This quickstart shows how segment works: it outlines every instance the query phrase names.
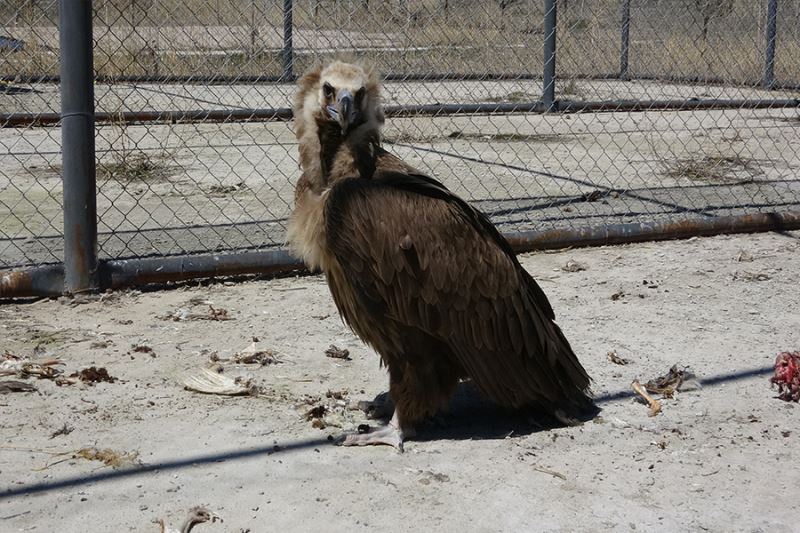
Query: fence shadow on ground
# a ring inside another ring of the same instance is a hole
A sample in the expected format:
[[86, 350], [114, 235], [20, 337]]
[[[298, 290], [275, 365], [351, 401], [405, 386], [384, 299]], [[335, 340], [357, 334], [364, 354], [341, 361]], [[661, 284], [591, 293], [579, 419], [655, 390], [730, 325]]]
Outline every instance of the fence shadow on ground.
[[[207, 464], [238, 460], [334, 445], [332, 441], [327, 438], [303, 439], [282, 443], [216, 453], [197, 455], [122, 469], [69, 477], [57, 480], [33, 483], [28, 485], [7, 488], [0, 493], [0, 500], [8, 499], [117, 479], [139, 476], [147, 473], [172, 471]], [[469, 389], [465, 389], [457, 395], [451, 413], [445, 417], [446, 426], [435, 427], [435, 423], [428, 426], [418, 440], [449, 439], [491, 439], [504, 438], [510, 435], [530, 434], [548, 428], [531, 420], [530, 416], [505, 412], [482, 401], [477, 400]], [[773, 372], [773, 366], [763, 366], [700, 379], [700, 383], [705, 387], [768, 375]], [[606, 404], [631, 398], [635, 394], [628, 389], [596, 396], [596, 403], [601, 407]]]

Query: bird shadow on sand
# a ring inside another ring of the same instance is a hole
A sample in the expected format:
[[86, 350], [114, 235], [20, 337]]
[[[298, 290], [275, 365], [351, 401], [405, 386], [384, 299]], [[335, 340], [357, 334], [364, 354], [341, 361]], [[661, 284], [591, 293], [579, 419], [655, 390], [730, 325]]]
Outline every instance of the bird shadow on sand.
[[[599, 413], [599, 408], [588, 412], [577, 420], [568, 421], [560, 420], [552, 415], [530, 409], [513, 410], [501, 407], [484, 398], [472, 383], [462, 382], [458, 386], [448, 406], [437, 415], [417, 426], [417, 434], [409, 440], [421, 442], [441, 440], [485, 440], [502, 439], [514, 436], [525, 436], [533, 433], [577, 425], [592, 419]], [[388, 393], [378, 394], [373, 402], [381, 404], [387, 401]]]
[[[528, 413], [505, 410], [483, 399], [471, 384], [461, 384], [453, 398], [449, 409], [436, 420], [422, 425], [416, 441], [430, 441], [440, 439], [460, 440], [501, 439], [514, 435], [526, 435], [566, 425], [550, 419], [550, 423]], [[269, 444], [255, 447], [218, 451], [210, 454], [190, 453], [171, 459], [127, 468], [80, 474], [76, 476], [45, 480], [22, 485], [0, 487], [0, 501], [17, 497], [126, 478], [199, 467], [198, 465], [221, 463], [320, 448], [332, 444], [328, 438], [312, 438]], [[774, 370], [773, 365], [739, 370], [699, 379], [702, 386], [708, 387], [771, 374]], [[629, 389], [597, 395], [594, 402], [599, 405], [625, 400], [634, 395]]]
[[[528, 410], [512, 410], [503, 408], [483, 398], [475, 386], [469, 382], [461, 382], [458, 387], [448, 409], [418, 427], [417, 435], [411, 440], [423, 442], [443, 439], [456, 440], [481, 440], [502, 439], [513, 436], [526, 436], [534, 433], [572, 426], [591, 421], [601, 413], [601, 405], [631, 399], [637, 396], [631, 389], [625, 389], [593, 396], [595, 409], [588, 412], [572, 423], [566, 423], [549, 414]], [[724, 383], [765, 376], [773, 374], [773, 365], [745, 369], [699, 379], [699, 384], [703, 387], [715, 386]], [[377, 398], [385, 397], [388, 393], [384, 393]]]

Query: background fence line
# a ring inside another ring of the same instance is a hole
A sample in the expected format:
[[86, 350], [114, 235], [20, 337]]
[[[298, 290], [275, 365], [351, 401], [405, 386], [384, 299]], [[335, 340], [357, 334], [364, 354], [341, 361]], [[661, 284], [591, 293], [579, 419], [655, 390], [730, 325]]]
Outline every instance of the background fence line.
[[[207, 77], [190, 75], [186, 76], [155, 75], [96, 77], [97, 81], [105, 82], [114, 81], [132, 81], [136, 82], [153, 81], [194, 82], [214, 81], [218, 83], [231, 82], [291, 82], [295, 80], [294, 63], [295, 51], [293, 43], [293, 16], [295, 0], [283, 0], [283, 10], [282, 14], [283, 26], [281, 56], [283, 65], [281, 74], [277, 76], [232, 76], [228, 77], [212, 76]], [[760, 82], [765, 88], [772, 88], [776, 83], [774, 71], [778, 15], [778, 0], [767, 0], [767, 10], [764, 39], [764, 59], [763, 76]], [[631, 0], [620, 0], [620, 54], [618, 75], [610, 74], [599, 77], [603, 79], [617, 78], [628, 79], [628, 68], [630, 44]], [[554, 76], [555, 61], [550, 61], [555, 55], [556, 0], [544, 0], [544, 19], [545, 67], [542, 77], [546, 80]], [[463, 74], [448, 74], [430, 73], [424, 74], [386, 73], [384, 79], [426, 79], [432, 81], [444, 79], [464, 79], [469, 75]], [[0, 76], [0, 80], [28, 83], [42, 82], [59, 83], [59, 76], [21, 76], [4, 74]], [[517, 78], [531, 74], [488, 74], [477, 76], [478, 79]], [[700, 77], [651, 77], [672, 81], [694, 81], [705, 82]], [[699, 4], [724, 4], [727, 0], [695, 0]], [[715, 83], [723, 80], [708, 78], [706, 82]], [[545, 81], [545, 93], [549, 90], [550, 84]], [[791, 86], [800, 88], [800, 82]], [[547, 102], [547, 93], [541, 99]], [[251, 29], [251, 33], [255, 33], [256, 29]]]
[[[792, 33], [800, 21], [800, 2], [769, 0], [620, 0], [595, 2], [543, 0], [500, 2], [386, 2], [374, 7], [362, 2], [284, 0], [274, 15], [269, 3], [239, 0], [215, 11], [211, 0], [57, 2], [24, 0], [0, 9], [0, 162], [8, 163], [0, 173], [0, 297], [69, 293], [199, 277], [294, 270], [301, 266], [281, 247], [296, 174], [295, 141], [286, 127], [294, 79], [313, 60], [324, 60], [344, 48], [386, 71], [386, 146], [430, 172], [488, 213], [519, 250], [800, 227], [800, 126], [800, 35]], [[51, 97], [50, 85], [59, 84], [61, 98]], [[52, 33], [59, 16], [61, 32]]]

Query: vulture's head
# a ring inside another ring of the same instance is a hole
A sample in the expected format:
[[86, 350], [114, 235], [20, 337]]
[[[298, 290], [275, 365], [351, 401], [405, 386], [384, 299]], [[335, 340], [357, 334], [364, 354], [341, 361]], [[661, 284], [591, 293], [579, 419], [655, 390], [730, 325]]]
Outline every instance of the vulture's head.
[[297, 134], [300, 139], [304, 132], [312, 129], [312, 125], [321, 126], [335, 126], [340, 129], [342, 137], [362, 126], [372, 126], [379, 127], [384, 120], [380, 105], [379, 85], [375, 74], [359, 65], [336, 61], [326, 66], [314, 69], [303, 76], [299, 82], [299, 89], [294, 102], [295, 117], [298, 122]]

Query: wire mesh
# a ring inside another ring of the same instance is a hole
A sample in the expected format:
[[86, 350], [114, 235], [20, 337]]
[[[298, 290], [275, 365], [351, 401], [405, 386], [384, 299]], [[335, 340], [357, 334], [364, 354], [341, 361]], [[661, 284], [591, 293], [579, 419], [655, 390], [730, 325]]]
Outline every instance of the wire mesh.
[[[441, 105], [436, 115], [390, 117], [383, 132], [386, 147], [477, 205], [505, 232], [714, 217], [800, 208], [800, 32], [800, 0], [777, 2], [773, 81], [766, 85], [769, 0], [561, 0], [557, 1], [555, 113], [487, 112], [494, 106], [530, 105], [542, 101], [546, 5], [542, 0], [428, 0], [371, 2], [367, 0], [95, 0], [94, 7], [95, 108], [109, 118], [96, 126], [98, 240], [100, 259], [247, 251], [281, 247], [299, 170], [291, 124], [254, 111], [289, 107], [294, 90], [292, 78], [317, 63], [340, 56], [370, 63], [386, 76], [383, 92], [386, 107]], [[14, 0], [0, 5], [0, 190], [0, 269], [59, 262], [63, 254], [59, 127], [38, 125], [35, 118], [60, 111], [58, 1]], [[144, 112], [192, 111], [192, 119], [151, 120], [128, 115]], [[602, 112], [566, 112], [574, 103], [603, 108]], [[458, 105], [481, 104], [480, 112], [450, 113]], [[697, 107], [704, 102], [746, 102], [750, 105]], [[209, 118], [210, 112], [236, 112], [236, 118]], [[291, 48], [284, 27], [291, 27]]]

